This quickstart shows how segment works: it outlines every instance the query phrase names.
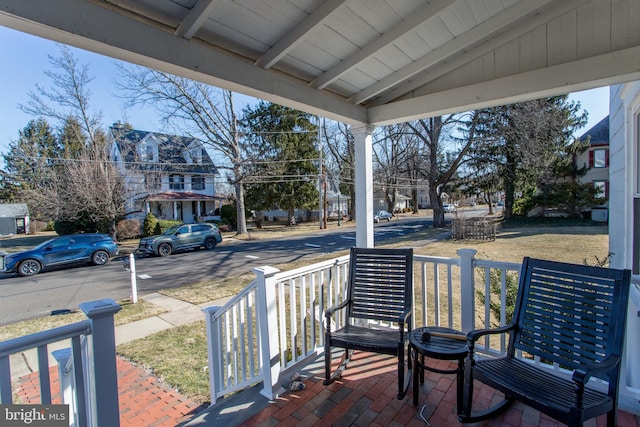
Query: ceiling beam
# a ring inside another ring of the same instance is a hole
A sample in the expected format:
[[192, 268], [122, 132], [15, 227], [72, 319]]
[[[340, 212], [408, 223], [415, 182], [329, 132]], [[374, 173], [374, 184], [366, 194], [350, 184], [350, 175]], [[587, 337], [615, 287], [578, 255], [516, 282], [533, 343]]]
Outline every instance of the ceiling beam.
[[448, 0], [436, 0], [422, 6], [419, 10], [415, 11], [405, 20], [396, 25], [369, 44], [365, 46], [345, 59], [336, 66], [324, 73], [311, 82], [311, 86], [318, 89], [323, 89], [360, 63], [367, 59], [376, 52], [388, 46], [404, 35], [434, 16], [455, 2]]
[[65, 0], [30, 2], [19, 0], [3, 0], [0, 4], [0, 25], [136, 64], [160, 70], [232, 91], [294, 108], [349, 124], [366, 123], [366, 110], [362, 107], [351, 104], [338, 95], [327, 91], [319, 91], [308, 86], [305, 81], [256, 67], [244, 58], [221, 52], [204, 43], [189, 41], [173, 35], [173, 29], [150, 25], [100, 6], [92, 1], [78, 0]]
[[[541, 2], [526, 1], [517, 3], [462, 34], [394, 73], [382, 79], [348, 99], [355, 104], [361, 104], [399, 83], [412, 77], [424, 70], [459, 53], [464, 51], [474, 45], [480, 45], [491, 36], [496, 34], [517, 21], [534, 13], [543, 5], [553, 0], [545, 0]], [[508, 41], [504, 36], [500, 36], [502, 43]]]
[[514, 40], [531, 31], [571, 11], [588, 2], [588, 0], [564, 0], [563, 2], [550, 4], [543, 10], [538, 11], [533, 17], [522, 20], [519, 24], [512, 27], [497, 37], [488, 40], [472, 49], [466, 50], [464, 54], [445, 62], [439, 63], [422, 71], [410, 80], [389, 90], [369, 104], [369, 106], [382, 105], [397, 99], [458, 68], [479, 58], [503, 45], [505, 41]]
[[[505, 77], [431, 94], [369, 108], [369, 123], [379, 126], [414, 120], [427, 117], [432, 117], [548, 97], [636, 80], [640, 79], [640, 45], [618, 51]], [[433, 107], [425, 111], [425, 106]]]
[[206, 21], [215, 7], [216, 7], [220, 0], [198, 0], [185, 18], [177, 28], [174, 33], [177, 36], [187, 39], [191, 39]]
[[328, 0], [321, 3], [321, 5], [294, 28], [291, 30], [272, 47], [261, 57], [255, 63], [256, 66], [266, 69], [269, 69], [290, 51], [315, 27], [322, 24], [326, 19], [330, 15], [346, 2], [346, 0]]

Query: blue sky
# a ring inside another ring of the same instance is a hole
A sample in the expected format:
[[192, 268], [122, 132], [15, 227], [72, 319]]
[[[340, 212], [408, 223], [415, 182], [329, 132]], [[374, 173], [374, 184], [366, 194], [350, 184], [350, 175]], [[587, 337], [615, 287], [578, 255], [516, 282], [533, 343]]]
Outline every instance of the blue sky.
[[[28, 103], [28, 93], [35, 90], [36, 82], [47, 88], [51, 85], [44, 73], [45, 69], [53, 71], [47, 56], [59, 56], [59, 47], [53, 42], [0, 26], [0, 56], [4, 64], [0, 69], [0, 152], [6, 153], [9, 142], [17, 140], [18, 133], [33, 118], [20, 110], [18, 105]], [[95, 113], [100, 113], [105, 127], [119, 120], [129, 122], [137, 129], [163, 132], [161, 125], [156, 119], [156, 113], [152, 108], [142, 109], [125, 109], [123, 100], [117, 97], [114, 83], [117, 73], [113, 59], [74, 48], [73, 52], [80, 64], [88, 64], [89, 74], [95, 78], [90, 86], [92, 93], [91, 101], [96, 109]], [[585, 127], [577, 132], [578, 136], [584, 133], [608, 114], [609, 89], [607, 87], [571, 94], [570, 98], [580, 102], [583, 110], [588, 111], [589, 121]]]

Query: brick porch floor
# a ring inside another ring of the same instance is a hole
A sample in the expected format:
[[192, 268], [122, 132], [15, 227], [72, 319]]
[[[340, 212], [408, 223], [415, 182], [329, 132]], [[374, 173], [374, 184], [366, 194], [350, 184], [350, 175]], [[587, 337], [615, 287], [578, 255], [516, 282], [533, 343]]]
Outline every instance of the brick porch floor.
[[[305, 380], [306, 390], [286, 393], [240, 425], [245, 427], [262, 426], [424, 426], [429, 424], [434, 427], [446, 427], [461, 426], [456, 417], [456, 391], [455, 376], [425, 372], [425, 382], [421, 387], [418, 407], [413, 407], [411, 386], [404, 400], [397, 400], [397, 358], [356, 352], [352, 361], [340, 380], [326, 387], [322, 383], [322, 372], [317, 371], [306, 376]], [[505, 413], [491, 420], [466, 426], [532, 427], [537, 426], [551, 427], [564, 425], [516, 401]], [[478, 384], [475, 391], [474, 408], [488, 407], [492, 401], [500, 398], [499, 394], [489, 387]], [[624, 427], [640, 427], [640, 418], [623, 411], [618, 412], [618, 425]], [[605, 416], [585, 423], [585, 427], [606, 426]], [[440, 361], [435, 367], [442, 369], [453, 369], [455, 365], [446, 361]]]
[[[202, 405], [192, 401], [172, 389], [142, 368], [131, 363], [120, 357], [117, 357], [120, 421], [121, 426], [152, 427], [172, 427], [190, 419], [196, 413], [204, 409]], [[15, 397], [15, 403], [28, 404], [37, 404], [41, 403], [39, 386], [38, 373], [35, 372], [19, 379], [16, 385]], [[59, 390], [59, 379], [57, 367], [50, 368], [52, 399], [53, 404], [61, 402]]]
[[[454, 376], [425, 372], [425, 383], [421, 386], [418, 407], [413, 406], [411, 389], [403, 400], [396, 400], [397, 386], [396, 362], [394, 358], [356, 351], [353, 360], [340, 380], [329, 386], [322, 385], [323, 372], [320, 363], [303, 372], [306, 389], [298, 392], [287, 392], [269, 404], [264, 397], [244, 392], [234, 396], [233, 405], [239, 407], [251, 404], [242, 400], [249, 397], [265, 407], [247, 420], [241, 412], [237, 418], [245, 421], [221, 423], [219, 419], [205, 415], [209, 410], [179, 394], [143, 369], [119, 357], [117, 359], [121, 425], [147, 427], [187, 425], [194, 426], [286, 426], [425, 426], [427, 421], [434, 427], [449, 427], [462, 426], [455, 415], [456, 389]], [[484, 423], [466, 426], [532, 427], [537, 426], [551, 427], [562, 426], [557, 422], [517, 402], [502, 415]], [[40, 403], [37, 373], [20, 378], [16, 391], [16, 403]], [[478, 385], [474, 407], [488, 406], [492, 400], [499, 398], [491, 388]], [[640, 427], [640, 418], [619, 410], [618, 425], [622, 427]], [[51, 368], [53, 403], [60, 402], [57, 369]], [[585, 423], [585, 427], [605, 426], [604, 416]], [[453, 365], [442, 360], [436, 367], [449, 370]]]

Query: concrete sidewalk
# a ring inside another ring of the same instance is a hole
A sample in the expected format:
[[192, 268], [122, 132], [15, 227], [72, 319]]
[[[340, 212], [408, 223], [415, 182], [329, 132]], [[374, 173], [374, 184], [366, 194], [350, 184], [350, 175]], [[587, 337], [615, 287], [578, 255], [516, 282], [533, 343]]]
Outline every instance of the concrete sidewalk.
[[[231, 298], [227, 298], [196, 305], [192, 304], [157, 293], [152, 293], [140, 297], [144, 300], [167, 310], [165, 313], [115, 327], [115, 335], [116, 345], [127, 343], [153, 334], [171, 328], [192, 323], [204, 319], [202, 308], [210, 306], [221, 306]], [[12, 382], [39, 369], [36, 348], [10, 356], [11, 364]], [[57, 361], [50, 355], [53, 351], [69, 347], [69, 340], [59, 342], [48, 345], [49, 361], [49, 366], [53, 367], [57, 366]]]

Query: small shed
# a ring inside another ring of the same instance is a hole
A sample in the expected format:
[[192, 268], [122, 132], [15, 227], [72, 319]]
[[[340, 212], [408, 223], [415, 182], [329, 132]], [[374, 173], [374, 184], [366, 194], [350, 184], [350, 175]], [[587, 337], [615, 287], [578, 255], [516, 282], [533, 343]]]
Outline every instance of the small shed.
[[23, 203], [11, 203], [7, 204], [0, 204], [0, 235], [25, 234], [29, 232], [29, 215], [28, 206]]

